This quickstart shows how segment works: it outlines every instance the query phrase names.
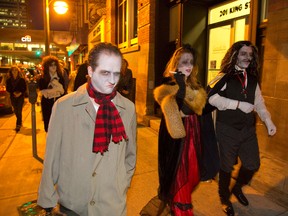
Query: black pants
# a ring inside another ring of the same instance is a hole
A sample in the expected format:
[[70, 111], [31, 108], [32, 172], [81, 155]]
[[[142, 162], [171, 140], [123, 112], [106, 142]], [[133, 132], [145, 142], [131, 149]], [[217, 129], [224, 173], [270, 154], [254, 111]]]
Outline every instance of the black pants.
[[54, 105], [55, 100], [52, 98], [53, 99], [48, 99], [43, 96], [42, 95], [41, 104], [42, 113], [44, 124], [44, 128], [46, 133], [48, 130], [48, 126], [50, 119], [51, 114], [53, 105]]
[[236, 164], [238, 156], [241, 159], [242, 167], [248, 170], [258, 170], [260, 165], [260, 161], [258, 143], [256, 134], [256, 130], [254, 126], [248, 127], [244, 127], [241, 131], [220, 122], [217, 122], [216, 129], [217, 139], [219, 144], [220, 158], [220, 169], [228, 173], [229, 173], [233, 170], [233, 166]]
[[22, 124], [22, 112], [24, 101], [24, 96], [22, 95], [17, 98], [15, 97], [11, 97], [11, 103], [13, 107], [15, 115], [16, 115], [16, 127], [17, 125], [21, 126]]

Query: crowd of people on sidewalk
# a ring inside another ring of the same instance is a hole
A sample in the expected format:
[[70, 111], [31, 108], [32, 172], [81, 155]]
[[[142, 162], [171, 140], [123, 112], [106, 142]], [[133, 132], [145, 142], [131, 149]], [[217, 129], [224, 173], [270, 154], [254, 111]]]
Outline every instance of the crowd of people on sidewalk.
[[[230, 200], [232, 193], [242, 205], [248, 206], [249, 202], [241, 188], [249, 183], [260, 166], [259, 148], [256, 133], [255, 112], [265, 124], [269, 136], [275, 135], [276, 128], [265, 105], [258, 82], [259, 59], [256, 46], [249, 41], [237, 41], [228, 49], [222, 61], [219, 74], [205, 87], [198, 81], [197, 52], [190, 44], [184, 44], [174, 52], [166, 66], [161, 85], [154, 88], [154, 99], [161, 106], [162, 115], [158, 137], [158, 167], [159, 183], [158, 194], [159, 206], [153, 213], [150, 207], [154, 197], [142, 208], [141, 215], [164, 215], [164, 211], [175, 216], [193, 216], [192, 194], [199, 182], [213, 179], [218, 175], [218, 192], [223, 211], [229, 216], [235, 216], [234, 208]], [[130, 97], [133, 76], [127, 62], [118, 48], [114, 44], [102, 42], [94, 46], [89, 53], [88, 60], [78, 67], [72, 92], [68, 91], [69, 84], [68, 73], [60, 59], [53, 56], [43, 58], [43, 72], [37, 81], [41, 97], [41, 105], [45, 130], [47, 134], [47, 138], [43, 172], [38, 194], [38, 204], [48, 212], [60, 212], [67, 215], [126, 215], [126, 194], [135, 170], [137, 150], [136, 139], [136, 114], [134, 102]], [[12, 67], [7, 84], [15, 114], [17, 118], [16, 131], [20, 130], [22, 122], [21, 114], [26, 86], [25, 80], [19, 76], [18, 67]], [[239, 163], [240, 168], [233, 184], [231, 180], [231, 173]], [[212, 118], [212, 112], [216, 113], [215, 124]]]
[[[88, 61], [76, 66], [76, 71], [72, 75], [67, 67], [65, 62], [61, 59], [59, 59], [55, 56], [50, 55], [43, 58], [41, 64], [42, 66], [35, 71], [31, 69], [27, 74], [23, 73], [18, 65], [13, 65], [10, 69], [8, 78], [6, 84], [7, 91], [10, 93], [10, 98], [13, 109], [17, 119], [15, 130], [16, 132], [20, 131], [22, 124], [22, 111], [25, 97], [28, 90], [27, 83], [32, 82], [37, 83], [37, 86], [40, 102], [37, 99], [37, 103], [41, 104], [42, 115], [44, 126], [44, 130], [47, 132], [53, 105], [59, 98], [78, 89], [82, 85], [89, 81], [88, 68]], [[128, 62], [124, 58], [121, 69], [121, 78], [118, 84], [117, 89], [123, 96], [129, 98], [131, 101], [132, 76], [132, 72], [128, 67]]]

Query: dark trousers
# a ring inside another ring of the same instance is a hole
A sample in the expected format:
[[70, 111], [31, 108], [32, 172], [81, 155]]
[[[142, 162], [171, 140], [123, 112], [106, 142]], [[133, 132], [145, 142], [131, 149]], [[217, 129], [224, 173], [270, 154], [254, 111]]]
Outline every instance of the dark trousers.
[[229, 188], [231, 177], [231, 172], [228, 173], [222, 170], [220, 170], [219, 173], [219, 178], [218, 191], [220, 198], [221, 203], [228, 206], [231, 205], [230, 198], [230, 192]]
[[16, 126], [19, 125], [21, 126], [22, 124], [22, 111], [24, 103], [24, 97], [22, 94], [21, 96], [17, 98], [13, 97], [11, 97], [11, 103], [13, 107], [15, 115], [16, 115]]
[[49, 123], [52, 110], [53, 104], [54, 106], [54, 101], [56, 100], [52, 99], [48, 99], [43, 96], [42, 95], [41, 104], [42, 113], [44, 124], [44, 128], [46, 132], [48, 131], [48, 127]]
[[217, 138], [219, 144], [220, 160], [220, 169], [228, 173], [229, 173], [233, 170], [233, 166], [237, 163], [237, 158], [239, 157], [242, 163], [242, 167], [248, 170], [258, 170], [260, 165], [260, 161], [258, 143], [256, 134], [256, 130], [254, 126], [249, 127], [245, 127], [241, 130], [238, 130], [232, 127], [227, 125], [220, 122], [217, 122], [216, 126], [216, 130]]

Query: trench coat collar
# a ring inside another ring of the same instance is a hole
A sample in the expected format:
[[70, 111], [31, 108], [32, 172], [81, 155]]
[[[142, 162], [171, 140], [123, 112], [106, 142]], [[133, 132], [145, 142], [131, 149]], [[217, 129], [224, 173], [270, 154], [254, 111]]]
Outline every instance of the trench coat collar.
[[[93, 119], [97, 118], [96, 117], [96, 113], [93, 105], [87, 91], [86, 86], [88, 84], [83, 84], [85, 85], [80, 86], [75, 93], [74, 99], [73, 102], [73, 106], [77, 106], [84, 105], [86, 110]], [[123, 111], [126, 109], [124, 100], [123, 99], [119, 92], [118, 91], [116, 95], [113, 99], [113, 102], [118, 110], [120, 117], [122, 112], [123, 115]]]

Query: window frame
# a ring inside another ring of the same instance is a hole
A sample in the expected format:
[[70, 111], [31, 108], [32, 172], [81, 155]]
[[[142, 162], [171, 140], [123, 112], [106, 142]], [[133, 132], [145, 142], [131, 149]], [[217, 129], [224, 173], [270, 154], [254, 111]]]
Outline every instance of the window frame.
[[[138, 45], [138, 0], [118, 0], [117, 3], [117, 42], [119, 49], [127, 49], [132, 47]], [[135, 28], [137, 29], [136, 32], [136, 36], [135, 33]], [[123, 8], [123, 6], [124, 5], [127, 7]], [[121, 17], [121, 14], [125, 15]]]

